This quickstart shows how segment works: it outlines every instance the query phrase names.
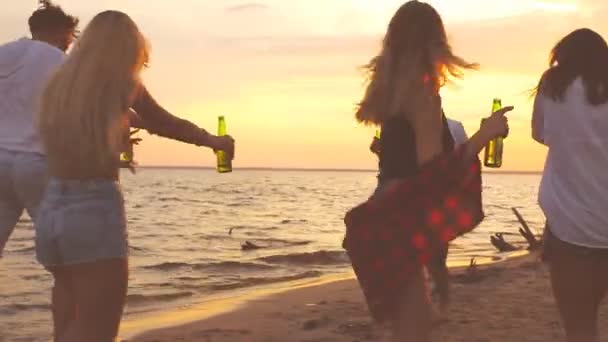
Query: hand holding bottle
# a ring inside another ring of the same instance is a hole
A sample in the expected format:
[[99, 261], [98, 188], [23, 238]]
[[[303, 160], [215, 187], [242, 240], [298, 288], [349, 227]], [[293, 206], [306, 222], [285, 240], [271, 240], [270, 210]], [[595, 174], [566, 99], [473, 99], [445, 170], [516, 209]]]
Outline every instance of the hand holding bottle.
[[222, 136], [210, 136], [210, 146], [215, 152], [219, 151], [223, 151], [228, 159], [230, 160], [234, 159], [235, 149], [235, 141], [232, 137], [228, 135]]
[[487, 141], [497, 137], [505, 137], [509, 132], [508, 119], [505, 114], [513, 110], [515, 108], [512, 106], [507, 106], [492, 113], [490, 117], [485, 119], [482, 124], [479, 132], [483, 134], [484, 139]]
[[373, 138], [372, 142], [369, 147], [371, 152], [379, 156], [380, 152], [380, 141], [381, 133], [379, 128], [376, 132], [375, 136]]
[[[477, 155], [482, 149], [494, 139], [498, 137], [503, 137], [507, 135], [509, 131], [508, 120], [505, 114], [513, 110], [514, 106], [508, 106], [500, 109], [494, 110], [490, 117], [483, 120], [480, 129], [468, 140], [467, 147], [468, 151], [467, 154], [472, 157]], [[500, 167], [501, 162], [497, 163], [495, 167]], [[488, 166], [488, 162], [484, 160], [484, 165]], [[496, 154], [494, 150], [491, 154]]]

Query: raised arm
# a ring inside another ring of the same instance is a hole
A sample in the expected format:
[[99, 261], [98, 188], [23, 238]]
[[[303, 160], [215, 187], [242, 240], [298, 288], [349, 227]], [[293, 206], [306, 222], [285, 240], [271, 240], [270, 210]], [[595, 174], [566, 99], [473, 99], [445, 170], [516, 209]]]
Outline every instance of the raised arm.
[[219, 137], [211, 134], [189, 121], [177, 117], [171, 114], [157, 103], [145, 87], [142, 85], [131, 108], [136, 112], [136, 115], [131, 114], [132, 126], [138, 128], [142, 128], [152, 134], [158, 135], [167, 138], [199, 146], [203, 146], [218, 150], [225, 151], [231, 158], [234, 154], [234, 140], [229, 136], [223, 136]]
[[132, 108], [140, 119], [140, 121], [136, 120], [137, 124], [149, 132], [149, 133], [199, 146], [206, 146], [210, 147], [211, 143], [210, 134], [205, 130], [186, 120], [174, 116], [158, 104], [143, 85], [138, 93], [132, 106]]
[[515, 108], [511, 106], [507, 106], [495, 112], [488, 118], [484, 122], [481, 127], [467, 142], [467, 154], [472, 157], [480, 153], [487, 143], [492, 139], [499, 136], [505, 136], [509, 130], [507, 117], [506, 119], [505, 114]]

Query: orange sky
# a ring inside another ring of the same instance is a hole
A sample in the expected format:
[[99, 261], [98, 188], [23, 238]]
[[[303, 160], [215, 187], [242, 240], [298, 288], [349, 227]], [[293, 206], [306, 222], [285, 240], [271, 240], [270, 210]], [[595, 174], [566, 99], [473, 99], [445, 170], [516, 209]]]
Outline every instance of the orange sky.
[[[299, 2], [276, 0], [249, 2], [226, 0], [181, 0], [177, 2], [154, 0], [108, 0], [102, 1], [56, 0], [67, 10], [81, 17], [84, 24], [97, 12], [108, 8], [124, 10], [135, 19], [152, 44], [151, 68], [143, 75], [154, 96], [173, 113], [214, 131], [218, 115], [226, 115], [229, 131], [237, 140], [237, 157], [234, 166], [300, 167], [305, 168], [376, 168], [376, 159], [367, 150], [374, 129], [359, 126], [353, 119], [353, 108], [362, 95], [364, 79], [357, 68], [368, 61], [377, 51], [387, 23], [401, 1], [389, 0], [311, 0]], [[445, 110], [449, 117], [463, 121], [468, 132], [473, 134], [482, 116], [489, 114], [492, 98], [501, 97], [504, 104], [512, 104], [517, 107], [511, 116], [511, 136], [506, 140], [504, 170], [540, 170], [544, 162], [545, 149], [531, 141], [529, 126], [531, 102], [527, 92], [534, 86], [545, 67], [549, 50], [560, 37], [583, 25], [608, 36], [608, 2], [604, 0], [559, 1], [509, 0], [436, 0], [431, 2], [442, 13], [456, 52], [471, 61], [480, 62], [482, 70], [467, 73], [465, 80], [443, 90]], [[214, 165], [214, 156], [210, 151], [142, 134], [144, 141], [136, 151], [139, 162], [144, 165]], [[0, 43], [27, 35], [27, 18], [35, 6], [35, 1], [19, 0], [5, 4], [1, 14]]]

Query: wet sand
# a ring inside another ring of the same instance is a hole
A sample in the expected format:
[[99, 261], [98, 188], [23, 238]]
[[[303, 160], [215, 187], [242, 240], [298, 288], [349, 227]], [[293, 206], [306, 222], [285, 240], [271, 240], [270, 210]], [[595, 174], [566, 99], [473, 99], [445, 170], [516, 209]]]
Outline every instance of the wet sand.
[[[346, 279], [296, 289], [248, 300], [246, 305], [232, 306], [230, 311], [183, 325], [157, 330], [153, 320], [139, 327], [147, 332], [129, 340], [129, 342], [199, 341], [220, 342], [282, 342], [286, 341], [325, 342], [382, 341], [381, 332], [371, 322], [356, 280]], [[472, 273], [463, 268], [451, 270], [452, 292], [452, 302], [445, 321], [438, 326], [435, 333], [435, 341], [486, 341], [490, 342], [533, 341], [543, 342], [563, 340], [564, 335], [553, 299], [546, 266], [541, 263], [536, 255], [532, 254], [495, 264], [479, 266]], [[600, 327], [608, 327], [608, 304], [604, 304], [601, 311]], [[608, 329], [604, 329], [602, 341], [607, 341]], [[199, 308], [199, 318], [209, 314]]]

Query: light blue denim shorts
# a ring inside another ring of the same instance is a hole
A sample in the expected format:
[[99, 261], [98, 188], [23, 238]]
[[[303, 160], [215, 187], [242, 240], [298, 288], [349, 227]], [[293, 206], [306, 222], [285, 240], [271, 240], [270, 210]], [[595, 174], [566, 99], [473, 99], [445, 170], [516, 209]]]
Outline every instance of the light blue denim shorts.
[[111, 180], [70, 180], [50, 179], [38, 213], [38, 217], [35, 224], [36, 234], [36, 253], [38, 261], [43, 265], [49, 267], [79, 264], [118, 258], [126, 258], [128, 254], [128, 241], [124, 203], [119, 183]]

